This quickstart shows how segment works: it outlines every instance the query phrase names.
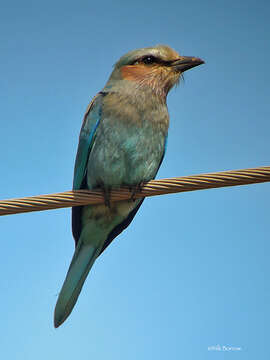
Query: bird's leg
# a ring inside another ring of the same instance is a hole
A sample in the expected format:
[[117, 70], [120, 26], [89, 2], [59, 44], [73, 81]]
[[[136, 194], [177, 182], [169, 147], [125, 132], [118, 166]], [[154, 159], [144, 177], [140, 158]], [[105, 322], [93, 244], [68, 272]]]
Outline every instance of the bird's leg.
[[110, 195], [111, 187], [106, 187], [103, 185], [101, 185], [101, 189], [103, 193], [104, 200], [105, 206], [108, 206], [106, 207], [111, 208], [110, 197]]
[[140, 193], [142, 190], [144, 183], [145, 182], [140, 182], [140, 183], [136, 185], [131, 187], [130, 185], [129, 190], [131, 193], [131, 198], [134, 202], [136, 199], [135, 197], [136, 193]]

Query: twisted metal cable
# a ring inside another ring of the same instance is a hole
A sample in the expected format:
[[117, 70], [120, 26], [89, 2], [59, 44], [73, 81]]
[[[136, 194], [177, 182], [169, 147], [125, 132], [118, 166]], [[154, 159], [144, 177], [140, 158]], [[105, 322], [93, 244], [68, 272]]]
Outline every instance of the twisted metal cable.
[[[157, 180], [153, 180], [146, 183], [139, 189], [130, 189], [127, 187], [122, 187], [119, 189], [112, 189], [110, 195], [110, 202], [125, 200], [132, 198], [134, 199], [165, 194], [216, 188], [221, 187], [243, 185], [270, 181], [270, 166], [236, 170], [196, 175]], [[104, 193], [100, 190], [91, 191], [87, 190], [77, 190], [52, 194], [20, 198], [0, 201], [0, 216], [5, 215], [20, 213], [70, 207], [74, 206], [104, 203]]]

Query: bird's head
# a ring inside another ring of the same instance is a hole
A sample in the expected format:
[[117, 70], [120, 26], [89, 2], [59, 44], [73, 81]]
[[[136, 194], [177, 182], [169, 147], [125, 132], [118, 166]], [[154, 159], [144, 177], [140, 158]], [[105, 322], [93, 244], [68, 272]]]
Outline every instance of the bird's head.
[[182, 73], [187, 70], [204, 63], [204, 61], [195, 57], [181, 56], [174, 50], [168, 46], [164, 45], [156, 45], [158, 46], [133, 50], [122, 56], [116, 64], [107, 84], [107, 88], [118, 82], [123, 80], [131, 82], [138, 88], [150, 88], [153, 92], [162, 97], [165, 98], [172, 87], [177, 84]]

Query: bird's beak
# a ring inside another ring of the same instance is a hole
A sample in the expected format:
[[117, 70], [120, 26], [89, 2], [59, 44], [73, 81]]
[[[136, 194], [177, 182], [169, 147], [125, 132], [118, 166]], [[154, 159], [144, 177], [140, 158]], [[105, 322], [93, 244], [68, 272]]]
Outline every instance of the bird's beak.
[[202, 59], [194, 57], [182, 56], [180, 58], [174, 61], [170, 64], [176, 71], [183, 72], [194, 67], [205, 63], [204, 62]]

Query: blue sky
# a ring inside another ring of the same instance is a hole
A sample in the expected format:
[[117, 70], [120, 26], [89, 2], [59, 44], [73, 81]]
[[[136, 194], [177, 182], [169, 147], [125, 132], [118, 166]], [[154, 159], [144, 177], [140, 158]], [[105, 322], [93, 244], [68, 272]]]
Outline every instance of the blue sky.
[[[70, 210], [66, 209], [1, 217], [1, 297], [0, 320], [1, 357], [7, 359], [73, 359], [77, 357], [87, 359], [212, 359], [235, 358], [240, 359], [269, 358], [268, 338], [270, 317], [269, 266], [269, 196], [270, 184], [261, 184], [203, 191], [157, 197], [146, 201], [131, 225], [106, 251], [95, 264], [72, 315], [58, 330], [53, 329], [53, 309], [74, 249], [70, 226]], [[269, 66], [270, 48], [269, 1], [166, 1], [131, 2], [49, 1], [26, 1], [2, 2], [0, 16], [1, 130], [0, 153], [1, 168], [0, 199], [70, 190], [72, 185], [73, 167], [81, 121], [88, 102], [104, 85], [117, 59], [131, 49], [163, 43], [171, 46], [184, 55], [200, 56], [207, 64], [186, 72], [184, 83], [170, 93], [168, 103], [171, 120], [167, 153], [157, 178], [189, 175], [198, 173], [269, 165], [269, 123], [270, 115], [269, 94], [270, 72]], [[209, 351], [208, 346], [235, 346], [242, 350], [226, 352]]]

